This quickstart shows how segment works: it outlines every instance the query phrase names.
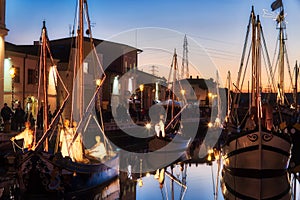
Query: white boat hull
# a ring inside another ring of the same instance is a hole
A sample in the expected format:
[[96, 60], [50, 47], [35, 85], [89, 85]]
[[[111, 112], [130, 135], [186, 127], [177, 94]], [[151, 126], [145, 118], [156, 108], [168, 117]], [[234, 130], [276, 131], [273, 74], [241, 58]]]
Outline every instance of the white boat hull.
[[234, 133], [222, 148], [223, 154], [223, 167], [221, 183], [222, 192], [225, 199], [282, 199], [286, 200], [291, 199], [289, 180], [287, 174], [287, 170], [290, 156], [291, 144], [287, 137], [275, 133], [264, 131], [254, 131], [247, 133]]
[[267, 132], [262, 131], [260, 132], [255, 132], [247, 134], [244, 134], [232, 140], [225, 145], [224, 145], [222, 150], [224, 157], [224, 166], [231, 168], [254, 169], [280, 169], [284, 170], [287, 169], [289, 158], [290, 157], [291, 143], [283, 137]]

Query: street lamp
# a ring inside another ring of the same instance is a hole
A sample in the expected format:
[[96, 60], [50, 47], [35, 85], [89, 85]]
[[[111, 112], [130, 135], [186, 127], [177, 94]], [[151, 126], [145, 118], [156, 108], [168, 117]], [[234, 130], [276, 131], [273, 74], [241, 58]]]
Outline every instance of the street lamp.
[[138, 87], [140, 88], [141, 96], [141, 110], [143, 110], [143, 95], [144, 85], [142, 84]]
[[99, 88], [101, 85], [101, 79], [96, 79], [96, 88], [97, 86], [96, 90], [98, 90], [98, 91], [96, 96], [97, 98], [95, 104], [96, 102], [96, 107], [97, 111], [100, 111], [101, 105], [101, 98], [100, 100], [101, 97]]
[[16, 73], [16, 71], [14, 67], [13, 66], [9, 69], [9, 73], [10, 75], [12, 80], [11, 81], [12, 91], [11, 89], [12, 95], [12, 110], [14, 107], [14, 80]]

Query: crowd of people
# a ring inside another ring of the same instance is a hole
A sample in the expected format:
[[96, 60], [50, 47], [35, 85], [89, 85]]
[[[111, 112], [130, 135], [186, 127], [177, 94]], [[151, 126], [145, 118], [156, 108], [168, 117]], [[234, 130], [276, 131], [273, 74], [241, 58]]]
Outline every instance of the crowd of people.
[[[35, 124], [36, 121], [37, 123], [37, 128], [41, 130], [42, 128], [43, 130], [43, 122], [44, 124], [43, 117], [43, 105], [41, 106], [35, 119], [33, 115], [32, 116], [32, 112], [26, 111], [22, 108], [20, 104], [17, 104], [15, 109], [11, 109], [7, 104], [8, 103], [4, 103], [4, 105], [1, 110], [1, 115], [0, 124], [3, 128], [3, 132], [9, 133], [11, 131], [21, 131], [25, 128], [24, 123], [28, 121], [32, 128]], [[54, 115], [55, 117], [56, 111], [54, 111], [53, 115], [50, 110], [51, 109], [47, 109], [49, 110], [48, 115], [48, 119], [50, 123], [52, 119]]]

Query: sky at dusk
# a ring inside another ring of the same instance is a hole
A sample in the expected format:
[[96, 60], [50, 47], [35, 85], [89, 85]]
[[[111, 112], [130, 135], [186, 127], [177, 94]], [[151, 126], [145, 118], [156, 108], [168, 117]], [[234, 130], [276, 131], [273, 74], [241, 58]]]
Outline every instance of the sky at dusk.
[[[181, 62], [183, 39], [184, 34], [188, 36], [189, 60], [191, 64], [191, 72], [193, 76], [212, 77], [218, 68], [223, 84], [226, 79], [227, 71], [230, 70], [235, 82], [245, 37], [251, 6], [254, 5], [255, 13], [260, 15], [270, 57], [273, 58], [278, 31], [274, 19], [264, 15], [265, 9], [271, 12], [270, 6], [274, 0], [213, 0], [209, 1], [199, 0], [154, 0], [150, 1], [144, 0], [137, 1], [111, 0], [88, 0], [89, 12], [92, 24], [94, 38], [121, 42], [145, 50], [139, 57], [139, 66], [145, 71], [150, 72], [151, 65], [163, 66], [156, 74], [165, 76], [165, 66], [169, 66], [172, 60], [173, 49], [177, 48], [179, 63]], [[70, 28], [74, 23], [76, 0], [33, 0], [29, 1], [19, 0], [6, 0], [6, 25], [9, 31], [6, 41], [16, 44], [30, 44], [39, 39], [43, 20], [45, 20], [50, 40], [62, 38], [70, 36]], [[286, 15], [287, 27], [287, 49], [291, 68], [295, 65], [296, 60], [300, 60], [299, 48], [300, 44], [300, 29], [299, 25], [300, 17], [300, 0], [283, 0]], [[206, 58], [201, 61], [201, 56]], [[154, 40], [161, 42], [150, 42]], [[207, 73], [208, 69], [212, 72]]]

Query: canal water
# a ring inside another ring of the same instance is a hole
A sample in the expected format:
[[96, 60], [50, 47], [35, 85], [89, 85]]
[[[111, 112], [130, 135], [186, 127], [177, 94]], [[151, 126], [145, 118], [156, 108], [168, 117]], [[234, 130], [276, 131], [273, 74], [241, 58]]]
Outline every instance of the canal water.
[[[66, 199], [99, 199], [114, 200], [118, 199], [127, 200], [164, 200], [173, 199], [178, 200], [182, 199], [187, 200], [192, 200], [196, 199], [205, 200], [223, 200], [224, 198], [222, 194], [220, 183], [221, 173], [221, 166], [219, 169], [216, 161], [209, 164], [205, 163], [199, 164], [191, 163], [187, 163], [183, 165], [173, 165], [172, 169], [169, 167], [165, 168], [164, 178], [158, 177], [156, 172], [148, 174], [136, 174], [131, 177], [127, 172], [121, 172], [119, 177], [115, 180], [107, 185], [102, 186], [89, 193], [78, 196], [70, 196]], [[22, 199], [21, 195], [18, 192], [16, 181], [8, 178], [12, 175], [8, 174], [1, 176], [0, 183], [0, 199]], [[297, 183], [296, 198], [291, 200], [300, 200], [299, 185]], [[5, 184], [11, 185], [8, 188]], [[10, 191], [3, 191], [4, 188]], [[45, 196], [43, 199], [47, 199]]]
[[[172, 164], [164, 169], [166, 171], [159, 171], [148, 173], [139, 173], [131, 174], [128, 172], [120, 172], [120, 175], [115, 180], [108, 184], [100, 186], [92, 191], [80, 196], [68, 196], [68, 199], [95, 199], [114, 200], [118, 199], [127, 200], [177, 200], [192, 200], [196, 199], [205, 200], [223, 200], [224, 198], [222, 193], [221, 184], [222, 162], [219, 166], [217, 161], [207, 162], [202, 160], [201, 162], [185, 163]], [[0, 160], [0, 200], [5, 199], [22, 199], [18, 189], [18, 181], [13, 178], [17, 176], [13, 168], [5, 165], [5, 160]], [[300, 192], [299, 181], [297, 181], [296, 198], [292, 198], [292, 200], [300, 200]], [[293, 193], [294, 189], [290, 191]], [[47, 199], [45, 196], [43, 199]]]
[[[219, 179], [217, 176], [217, 164], [218, 163], [214, 162], [210, 165], [206, 164], [190, 164], [192, 165], [186, 164], [185, 166], [187, 167], [186, 172], [186, 191], [180, 184], [175, 181], [173, 183], [174, 193], [173, 195], [172, 188], [172, 178], [166, 175], [163, 187], [161, 189], [158, 182], [153, 175], [143, 178], [143, 187], [137, 187], [137, 198], [135, 199], [141, 200], [164, 199], [172, 199], [172, 194], [175, 199], [195, 199], [212, 200], [216, 199], [220, 200], [224, 199], [221, 192]], [[176, 166], [173, 170], [173, 175], [182, 181], [182, 175]], [[170, 166], [166, 171], [171, 171]]]

